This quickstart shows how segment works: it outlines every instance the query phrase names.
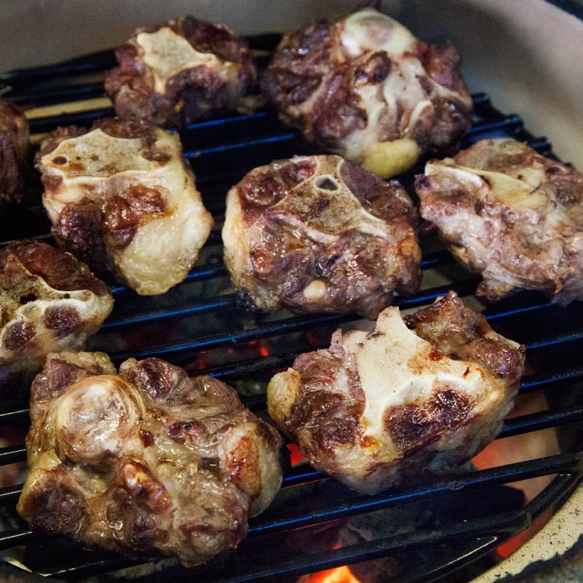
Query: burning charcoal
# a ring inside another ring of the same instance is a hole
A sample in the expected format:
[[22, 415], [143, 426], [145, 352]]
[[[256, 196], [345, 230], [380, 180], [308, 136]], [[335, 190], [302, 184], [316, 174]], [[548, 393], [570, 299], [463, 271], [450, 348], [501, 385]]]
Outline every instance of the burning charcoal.
[[278, 461], [280, 438], [275, 429], [258, 419], [242, 405], [234, 389], [211, 377], [189, 377], [182, 369], [155, 358], [138, 361], [130, 359], [121, 364], [118, 374], [105, 353], [65, 353], [51, 355], [31, 387], [31, 428], [26, 441], [30, 471], [16, 509], [33, 529], [54, 534], [67, 534], [89, 547], [101, 547], [145, 560], [175, 555], [185, 567], [203, 564], [222, 551], [235, 547], [247, 533], [249, 517], [257, 516], [271, 503], [283, 479]]
[[340, 154], [347, 159], [387, 178], [412, 167], [421, 155], [442, 155], [454, 153], [459, 147], [459, 141], [470, 127], [472, 119], [472, 99], [461, 73], [461, 60], [455, 48], [449, 43], [441, 47], [427, 45], [413, 36], [406, 28], [387, 16], [369, 8], [355, 13], [344, 20], [333, 24], [321, 20], [301, 30], [284, 36], [262, 81], [263, 90], [277, 106], [282, 120], [301, 129], [306, 139], [327, 151]]
[[146, 119], [161, 125], [180, 126], [221, 113], [237, 110], [247, 113], [253, 110], [257, 103], [257, 98], [250, 95], [256, 81], [256, 70], [252, 55], [245, 40], [234, 33], [226, 26], [187, 16], [145, 28], [139, 28], [128, 42], [117, 49], [116, 56], [120, 66], [113, 69], [106, 76], [105, 89], [114, 104], [116, 113], [120, 118], [137, 120]]
[[300, 355], [290, 369], [273, 377], [267, 389], [269, 413], [316, 469], [330, 474], [345, 484], [361, 492], [372, 494], [428, 472], [443, 472], [458, 468], [494, 439], [502, 427], [502, 420], [512, 407], [523, 373], [524, 347], [495, 333], [482, 315], [465, 307], [454, 292], [403, 320], [396, 307], [387, 308], [379, 317], [374, 330], [368, 333], [354, 330], [343, 335], [339, 330], [333, 336], [330, 348]]

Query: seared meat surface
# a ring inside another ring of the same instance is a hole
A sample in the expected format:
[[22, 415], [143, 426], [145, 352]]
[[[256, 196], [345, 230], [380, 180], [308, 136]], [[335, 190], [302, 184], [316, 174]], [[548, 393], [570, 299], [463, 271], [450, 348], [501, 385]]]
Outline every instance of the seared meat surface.
[[449, 43], [441, 47], [429, 46], [417, 39], [404, 27], [390, 18], [372, 9], [364, 9], [333, 25], [324, 21], [315, 22], [306, 28], [284, 36], [262, 80], [262, 88], [277, 106], [282, 120], [301, 129], [307, 140], [330, 152], [336, 153], [387, 178], [412, 166], [422, 154], [439, 155], [451, 154], [458, 149], [459, 141], [471, 125], [472, 100], [461, 73], [461, 61], [456, 49]]
[[0, 202], [17, 203], [21, 201], [26, 180], [26, 176], [31, 169], [31, 161], [28, 122], [22, 110], [8, 99], [0, 95]]
[[404, 319], [395, 306], [380, 313], [375, 329], [368, 333], [361, 331], [335, 332], [330, 348], [300, 355], [290, 369], [274, 376], [268, 387], [268, 410], [280, 428], [293, 440], [316, 469], [329, 473], [345, 484], [361, 492], [372, 494], [427, 472], [444, 472], [470, 459], [496, 437], [502, 425], [502, 419], [512, 407], [523, 371], [524, 347], [502, 337], [491, 329], [483, 316], [468, 309], [454, 293]]
[[414, 228], [417, 216], [412, 203], [402, 186], [396, 181], [388, 183], [337, 156], [329, 155], [280, 160], [253, 170], [228, 192], [226, 218], [223, 230], [225, 261], [234, 283], [250, 306], [262, 310], [273, 310], [285, 307], [307, 312], [356, 312], [367, 318], [376, 318], [379, 312], [391, 303], [394, 289], [400, 294], [411, 295], [418, 291], [421, 279], [420, 262], [421, 255]]
[[235, 390], [210, 376], [189, 378], [184, 370], [156, 358], [137, 361], [131, 358], [120, 365], [119, 375], [105, 353], [64, 353], [50, 355], [42, 372], [37, 376], [31, 387], [31, 428], [26, 441], [30, 471], [16, 510], [36, 529], [53, 534], [68, 534], [89, 547], [101, 547], [139, 558], [155, 559], [174, 554], [186, 567], [204, 563], [223, 550], [235, 547], [248, 531], [248, 518], [257, 515], [269, 505], [281, 485], [281, 472], [278, 460], [280, 436], [243, 406]]
[[553, 302], [564, 305], [575, 299], [583, 299], [583, 174], [539, 154], [525, 144], [509, 139], [493, 140], [487, 139], [480, 141], [451, 159], [429, 161], [424, 174], [417, 177], [416, 189], [421, 201], [420, 210], [422, 217], [435, 224], [454, 256], [471, 270], [480, 273], [483, 278], [476, 293], [491, 302], [521, 290], [542, 290]]
[[200, 249], [209, 236], [213, 220], [204, 206], [194, 183], [194, 176], [183, 157], [178, 135], [161, 129], [150, 123], [106, 119], [95, 122], [90, 130], [75, 127], [59, 128], [50, 134], [42, 144], [36, 159], [37, 168], [41, 171], [44, 188], [43, 204], [53, 225], [52, 232], [58, 244], [84, 261], [99, 275], [110, 270], [118, 281], [145, 295], [161, 294], [183, 280], [196, 261]]
[[5, 247], [0, 252], [0, 393], [19, 392], [27, 391], [33, 378], [42, 368], [49, 353], [65, 350], [82, 350], [86, 348], [88, 340], [97, 332], [113, 308], [113, 299], [109, 288], [92, 274], [88, 267], [69, 254], [58, 250], [48, 244], [39, 242], [26, 242]]
[[183, 126], [200, 119], [237, 109], [246, 113], [253, 109], [256, 98], [250, 95], [256, 83], [256, 70], [253, 58], [245, 40], [237, 35], [226, 26], [187, 16], [149, 27], [137, 29], [131, 39], [117, 49], [116, 56], [120, 65], [107, 74], [105, 82], [106, 92], [113, 102], [117, 115], [124, 119], [146, 119], [160, 125]]

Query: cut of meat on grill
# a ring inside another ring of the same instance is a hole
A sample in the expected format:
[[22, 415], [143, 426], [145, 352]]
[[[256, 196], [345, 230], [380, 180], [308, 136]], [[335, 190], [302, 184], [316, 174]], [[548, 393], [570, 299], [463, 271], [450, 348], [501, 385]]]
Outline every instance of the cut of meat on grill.
[[454, 292], [403, 319], [395, 306], [382, 312], [373, 331], [335, 332], [330, 348], [300, 355], [290, 369], [274, 376], [268, 387], [268, 410], [280, 428], [293, 440], [316, 469], [330, 474], [356, 490], [371, 494], [420, 476], [425, 472], [445, 472], [466, 462], [495, 438], [502, 426], [502, 419], [510, 410], [523, 373], [524, 347], [495, 333], [482, 315], [466, 308]]
[[299, 157], [275, 162], [252, 170], [228, 193], [226, 218], [223, 230], [225, 261], [233, 281], [250, 307], [266, 311], [285, 307], [304, 312], [354, 312], [373, 319], [392, 302], [393, 292], [410, 296], [419, 290], [421, 275], [420, 266], [421, 252], [416, 239], [416, 211], [404, 189], [397, 181], [387, 182], [336, 155]]
[[448, 43], [440, 47], [428, 45], [417, 39], [403, 26], [389, 17], [369, 8], [355, 13], [344, 20], [333, 24], [318, 21], [299, 31], [285, 35], [261, 81], [262, 89], [276, 105], [283, 121], [301, 129], [308, 141], [326, 150], [340, 155], [386, 178], [408, 169], [423, 155], [451, 155], [458, 149], [460, 140], [471, 125], [473, 106], [471, 96], [462, 76], [460, 57], [453, 45]]
[[187, 16], [137, 30], [129, 41], [118, 48], [115, 54], [120, 65], [106, 75], [105, 89], [114, 104], [117, 115], [124, 119], [146, 119], [161, 125], [184, 126], [192, 122], [218, 114], [234, 110], [249, 114], [257, 104], [258, 98], [252, 95], [256, 81], [256, 69], [252, 55], [245, 40], [237, 35], [226, 26]]
[[41, 171], [44, 188], [43, 202], [53, 226], [52, 233], [59, 245], [85, 262], [99, 275], [110, 269], [116, 279], [143, 295], [161, 294], [183, 280], [196, 261], [200, 249], [207, 239], [213, 224], [212, 216], [204, 207], [194, 183], [194, 176], [182, 155], [182, 148], [178, 135], [145, 122], [106, 119], [95, 122], [90, 130], [71, 127], [54, 130], [42, 144], [36, 159], [37, 168]]
[[450, 159], [429, 161], [423, 174], [416, 178], [416, 189], [421, 201], [422, 217], [435, 224], [454, 256], [471, 270], [480, 273], [483, 279], [476, 293], [491, 302], [521, 290], [542, 290], [553, 302], [564, 305], [576, 299], [583, 299], [583, 174], [539, 154], [525, 144], [509, 139], [484, 139]]
[[235, 547], [248, 531], [248, 519], [262, 512], [278, 492], [282, 477], [278, 458], [281, 438], [276, 430], [253, 415], [242, 404], [235, 390], [218, 380], [206, 376], [189, 378], [184, 370], [156, 358], [139, 361], [130, 359], [121, 364], [118, 375], [106, 353], [64, 353], [50, 355], [42, 372], [35, 379], [31, 388], [31, 428], [26, 441], [30, 471], [16, 509], [36, 530], [57, 534], [69, 534], [88, 547], [101, 547], [146, 560], [175, 555], [185, 567], [204, 563], [220, 552]]
[[30, 150], [28, 122], [22, 110], [8, 99], [0, 95], [0, 203], [17, 203], [21, 202], [27, 177], [32, 169]]
[[42, 242], [32, 242], [13, 245], [0, 250], [0, 313], [1, 317], [0, 344], [0, 386], [2, 394], [27, 392], [34, 377], [42, 368], [49, 353], [65, 350], [85, 350], [88, 341], [99, 329], [113, 308], [113, 299], [109, 288], [92, 274], [88, 267], [71, 255]]

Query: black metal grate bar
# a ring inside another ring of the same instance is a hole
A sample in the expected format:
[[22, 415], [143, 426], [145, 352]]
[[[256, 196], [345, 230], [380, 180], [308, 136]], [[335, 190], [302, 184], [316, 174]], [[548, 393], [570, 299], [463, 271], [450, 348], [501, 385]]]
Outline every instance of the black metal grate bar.
[[502, 533], [510, 534], [519, 532], [528, 526], [531, 522], [530, 517], [524, 511], [515, 513], [489, 517], [488, 524], [469, 522], [441, 529], [439, 533], [427, 531], [418, 534], [414, 540], [406, 540], [402, 537], [392, 537], [357, 544], [327, 552], [311, 555], [311, 563], [309, 567], [298, 562], [296, 557], [269, 567], [249, 573], [237, 573], [231, 574], [227, 577], [219, 577], [216, 583], [242, 583], [252, 581], [280, 580], [284, 577], [297, 577], [317, 571], [335, 568], [344, 565], [351, 564], [361, 561], [364, 555], [368, 561], [387, 556], [391, 551], [410, 549], [414, 547], [423, 547], [451, 541], [467, 541], [479, 535], [481, 539], [494, 531], [499, 538]]
[[30, 91], [25, 94], [13, 96], [13, 102], [22, 107], [27, 107], [44, 106], [56, 103], [70, 102], [102, 97], [104, 96], [103, 82], [89, 83], [81, 85], [68, 86], [51, 89], [45, 89], [37, 91]]
[[223, 333], [215, 336], [201, 337], [194, 341], [166, 346], [157, 346], [147, 350], [119, 354], [115, 355], [116, 360], [124, 360], [131, 357], [142, 359], [154, 356], [176, 356], [186, 352], [200, 351], [273, 336], [289, 334], [300, 331], [308, 330], [331, 323], [338, 324], [354, 320], [355, 316], [339, 316], [334, 313], [314, 316], [297, 316], [284, 320], [266, 324], [257, 329], [237, 331], [228, 336]]
[[583, 418], [583, 406], [572, 407], [562, 410], [558, 410], [527, 415], [517, 418], [513, 418], [506, 421], [504, 427], [499, 436], [500, 437], [507, 437], [533, 431], [537, 431], [543, 429], [551, 427], [556, 427], [562, 424], [580, 422]]
[[[484, 537], [495, 536], [500, 543], [530, 525], [532, 521], [529, 512], [523, 511], [488, 517], [487, 521], [469, 521], [440, 529], [440, 531], [423, 531], [411, 536], [398, 536], [382, 538], [374, 541], [360, 543], [322, 553], [310, 553], [310, 564], [306, 565], [295, 556], [284, 560], [267, 561], [267, 565], [256, 568], [231, 570], [228, 575], [215, 578], [216, 583], [242, 583], [252, 581], [278, 581], [284, 578], [297, 577], [318, 571], [358, 562], [365, 556], [367, 561], [381, 558], [396, 550], [404, 550], [456, 541], [465, 544], [467, 553], [477, 545], [469, 546], [467, 541], [479, 537], [477, 543], [478, 548], [484, 548]], [[70, 578], [73, 573], [76, 579], [87, 574], [87, 564], [77, 568], [47, 572], [43, 575]], [[90, 566], [89, 572], [93, 572], [100, 567], [108, 567], [107, 561], [100, 561]], [[200, 581], [195, 573], [187, 572], [181, 576], [187, 581]]]
[[409, 502], [416, 498], [438, 495], [445, 492], [458, 491], [464, 488], [501, 484], [561, 472], [581, 471], [583, 455], [579, 454], [566, 454], [545, 458], [537, 459], [536, 463], [522, 462], [466, 474], [462, 477], [437, 480], [424, 487], [407, 489], [401, 492], [394, 491], [389, 494], [384, 493], [373, 496], [359, 496], [342, 503], [335, 502], [328, 505], [320, 505], [317, 510], [311, 509], [303, 513], [299, 512], [290, 517], [277, 519], [271, 521], [259, 520], [259, 525], [250, 527], [250, 533], [255, 535], [281, 531], [290, 528], [300, 528], [365, 512], [385, 509], [400, 503]]

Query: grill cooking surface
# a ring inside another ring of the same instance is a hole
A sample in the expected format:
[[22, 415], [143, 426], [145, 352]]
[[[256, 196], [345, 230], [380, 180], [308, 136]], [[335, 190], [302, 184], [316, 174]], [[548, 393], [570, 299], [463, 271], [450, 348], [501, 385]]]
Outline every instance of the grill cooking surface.
[[[563, 500], [580, 480], [583, 452], [575, 424], [583, 418], [582, 378], [583, 307], [579, 301], [566, 308], [552, 306], [542, 295], [524, 293], [483, 310], [495, 331], [527, 345], [527, 371], [520, 394], [543, 390], [550, 404], [547, 411], [507, 419], [501, 438], [555, 427], [563, 453], [479, 471], [471, 469], [457, 476], [439, 479], [423, 477], [417, 483], [371, 497], [356, 494], [302, 464], [286, 467], [283, 488], [270, 509], [251, 522], [249, 536], [235, 551], [222, 555], [206, 566], [189, 571], [170, 563], [164, 577], [173, 576], [184, 580], [227, 581], [285, 580], [332, 567], [386, 557], [426, 557], [408, 560], [405, 571], [399, 575], [387, 574], [386, 581], [426, 581], [467, 565], [528, 526], [539, 514]], [[220, 234], [226, 191], [251, 169], [276, 159], [309, 152], [301, 137], [278, 122], [275, 112], [266, 108], [250, 116], [237, 115], [195, 124], [181, 134], [185, 153], [192, 166], [206, 207], [212, 212], [219, 227], [211, 235], [198, 262], [185, 281], [160, 297], [140, 297], [124, 287], [114, 286], [115, 308], [90, 348], [109, 353], [116, 365], [129, 357], [157, 356], [186, 368], [190, 374], [212, 374], [239, 388], [246, 405], [261, 415], [265, 410], [264, 384], [277, 371], [290, 365], [297, 354], [329, 345], [331, 333], [341, 325], [361, 324], [353, 317], [329, 315], [297, 316], [285, 311], [255, 316], [239, 307], [222, 262]], [[17, 486], [0, 490], [4, 530], [0, 532], [0, 549], [38, 574], [72, 580], [103, 573], [111, 573], [135, 563], [108, 553], [85, 551], [67, 539], [34, 534], [19, 520], [13, 509], [21, 488]], [[104, 95], [100, 72], [115, 64], [111, 50], [61, 65], [13, 72], [2, 77], [7, 95], [25, 108], [82, 100]], [[455, 265], [450, 255], [432, 241], [423, 242], [424, 290], [414, 298], [395, 301], [403, 310], [425, 305], [451, 289], [471, 302], [477, 279]], [[526, 142], [543, 154], [552, 155], [549, 142], [529, 135], [518, 116], [498, 113], [485, 94], [475, 94], [475, 123], [464, 145], [485, 137], [511, 136]], [[50, 239], [48, 220], [40, 203], [40, 183], [29, 206], [11, 211], [0, 219], [1, 244], [23, 238]], [[31, 134], [41, 134], [61, 125], [90, 125], [95, 118], [114, 114], [111, 108], [106, 107], [31, 119]], [[383, 523], [402, 520], [403, 525], [393, 530], [380, 529], [375, 537], [347, 538], [337, 534], [349, 521], [376, 511], [388, 512]], [[18, 428], [23, 436], [29, 420], [26, 403], [6, 402], [0, 403], [1, 430]], [[554, 478], [534, 499], [525, 504], [521, 492], [504, 484], [548, 474]], [[27, 459], [23, 442], [0, 449], [0, 464], [7, 465]], [[269, 49], [275, 43], [272, 35], [251, 39], [255, 49]], [[411, 194], [415, 169], [402, 179]], [[150, 574], [144, 580], [160, 580], [160, 575]]]

